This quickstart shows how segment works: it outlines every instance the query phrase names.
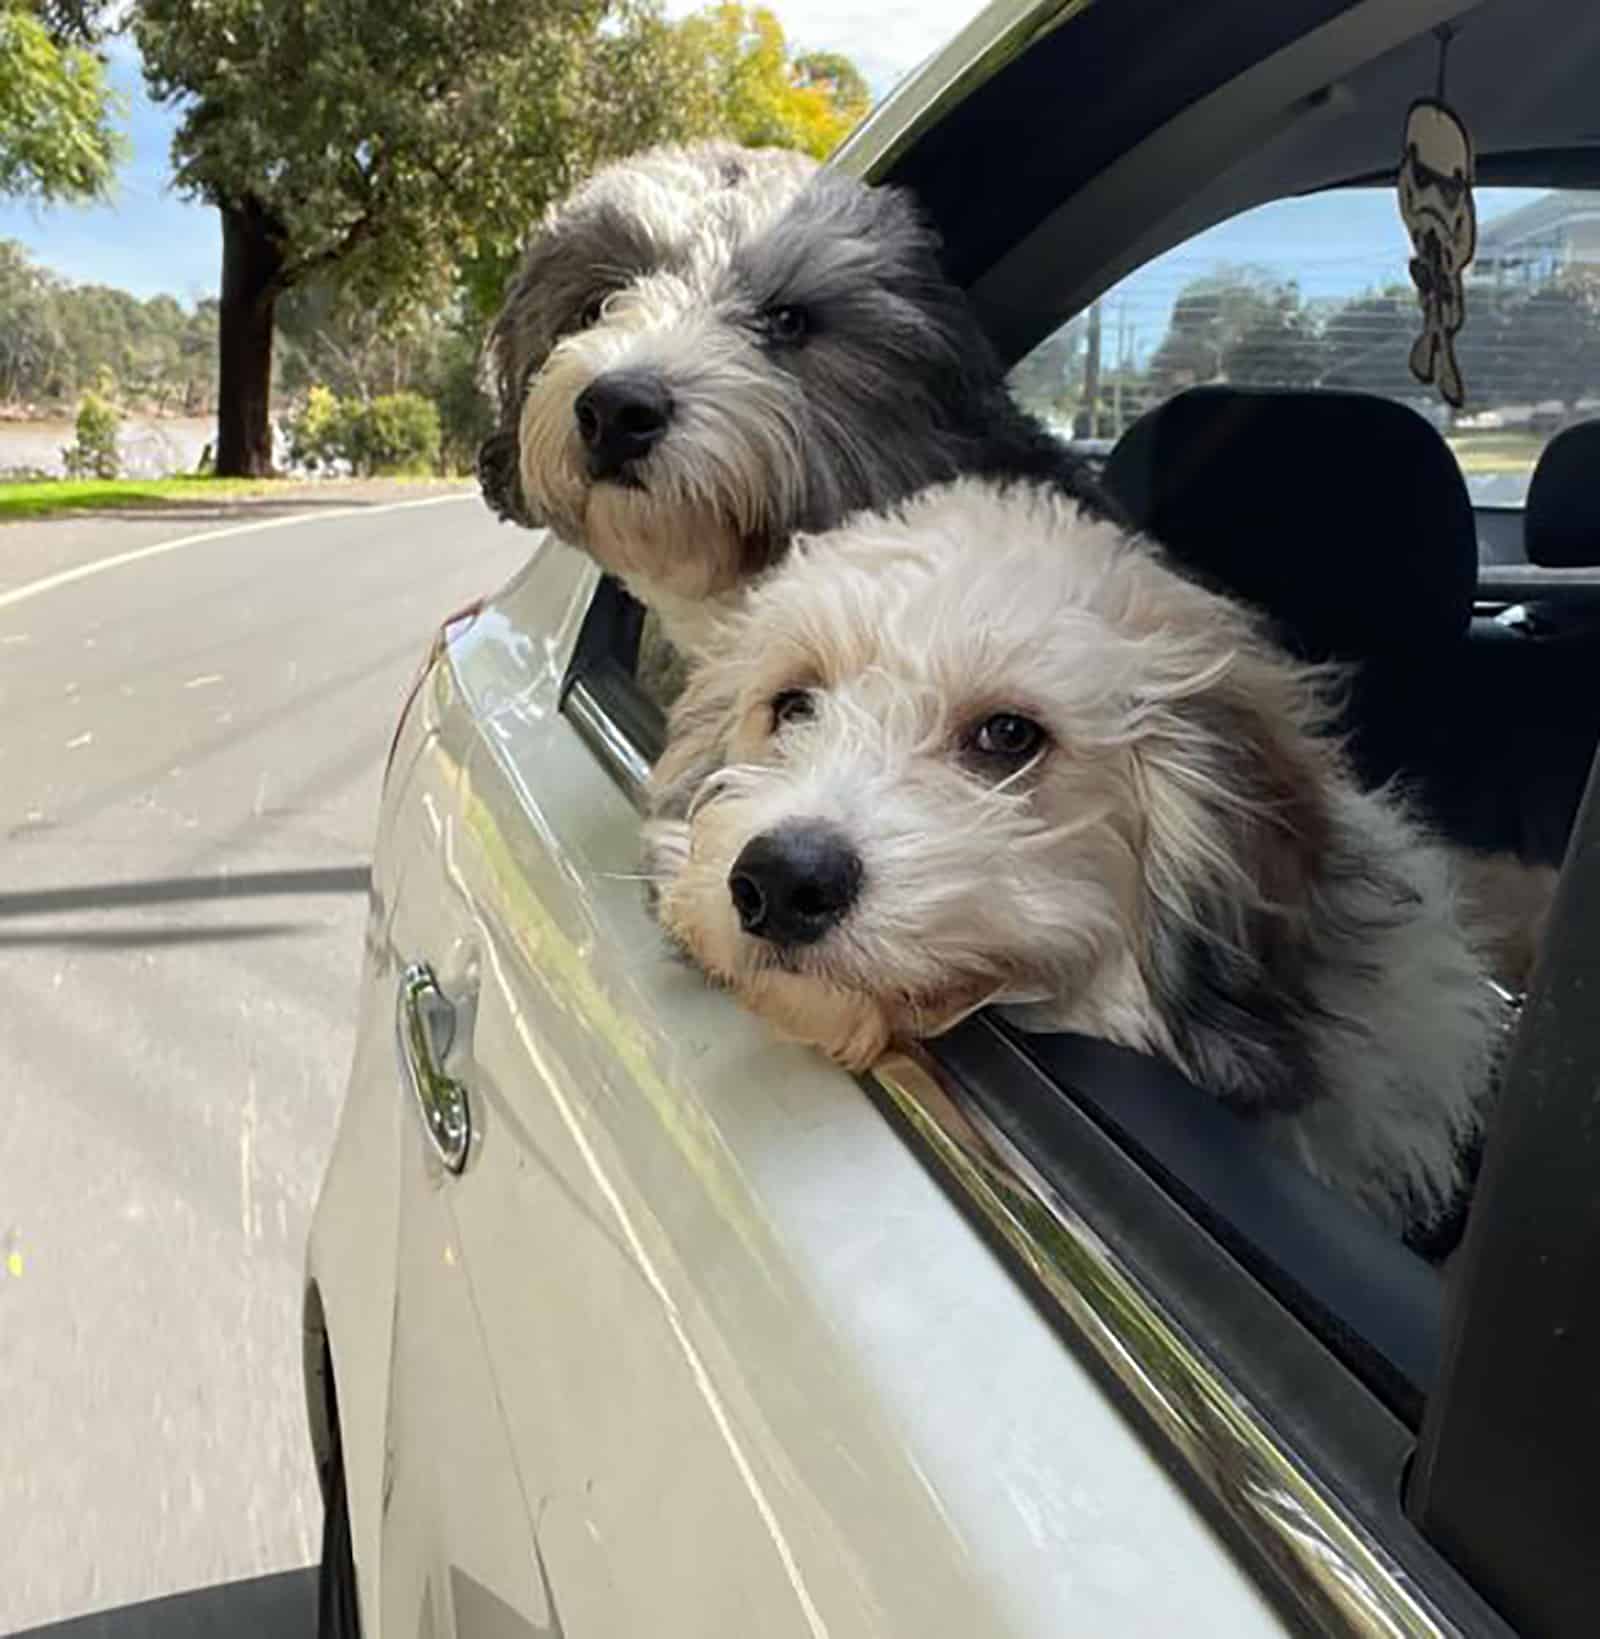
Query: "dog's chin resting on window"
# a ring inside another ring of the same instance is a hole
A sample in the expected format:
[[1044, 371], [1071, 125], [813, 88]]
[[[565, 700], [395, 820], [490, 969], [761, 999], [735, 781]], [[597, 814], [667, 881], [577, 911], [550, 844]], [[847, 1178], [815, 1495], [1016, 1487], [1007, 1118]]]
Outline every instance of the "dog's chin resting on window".
[[961, 480], [800, 542], [697, 653], [655, 776], [645, 850], [654, 911], [673, 943], [779, 1030], [859, 1069], [897, 1041], [933, 1036], [989, 1003], [1028, 1029], [1076, 1031], [1158, 1055], [1265, 1132], [1313, 1173], [1399, 1230], [1426, 1226], [1454, 1201], [1492, 1083], [1505, 1012], [1489, 981], [1498, 954], [1517, 945], [1504, 890], [1469, 893], [1460, 857], [1425, 834], [1392, 794], [1359, 789], [1329, 728], [1338, 678], [1288, 658], [1242, 608], [1178, 576], [1153, 548], [1045, 488]]

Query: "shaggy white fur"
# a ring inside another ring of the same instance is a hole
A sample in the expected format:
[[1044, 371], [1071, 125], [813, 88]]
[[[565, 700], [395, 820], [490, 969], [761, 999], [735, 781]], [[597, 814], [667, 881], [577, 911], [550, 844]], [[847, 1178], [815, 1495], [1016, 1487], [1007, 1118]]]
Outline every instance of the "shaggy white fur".
[[701, 649], [657, 770], [647, 849], [661, 924], [707, 972], [788, 1033], [862, 1067], [895, 1039], [933, 1035], [986, 1003], [1008, 1004], [1025, 1028], [1079, 1031], [1166, 1057], [1201, 1087], [1262, 1126], [1305, 1167], [1397, 1228], [1425, 1224], [1451, 1204], [1491, 1080], [1502, 1014], [1488, 983], [1488, 961], [1462, 915], [1455, 861], [1386, 794], [1358, 790], [1328, 729], [1332, 676], [1284, 656], [1241, 608], [1173, 574], [1155, 551], [1047, 489], [961, 480], [797, 545]]

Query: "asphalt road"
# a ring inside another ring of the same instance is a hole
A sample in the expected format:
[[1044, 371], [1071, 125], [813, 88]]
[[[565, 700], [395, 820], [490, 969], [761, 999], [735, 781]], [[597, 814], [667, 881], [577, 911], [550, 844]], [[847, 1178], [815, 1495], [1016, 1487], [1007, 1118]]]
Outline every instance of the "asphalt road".
[[[298, 1350], [302, 1249], [351, 1054], [369, 855], [383, 757], [405, 687], [440, 617], [502, 582], [524, 558], [530, 537], [494, 523], [474, 496], [347, 510], [327, 502], [261, 530], [262, 512], [0, 526], [0, 1395], [0, 1634], [175, 1592], [304, 1566], [316, 1557], [321, 1515], [304, 1426]], [[227, 533], [113, 565], [106, 560], [216, 529]]]

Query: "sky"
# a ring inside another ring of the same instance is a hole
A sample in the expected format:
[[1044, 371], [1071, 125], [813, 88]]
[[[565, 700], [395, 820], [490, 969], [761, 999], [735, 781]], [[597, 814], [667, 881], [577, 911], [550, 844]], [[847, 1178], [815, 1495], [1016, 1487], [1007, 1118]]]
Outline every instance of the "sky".
[[[103, 206], [41, 208], [0, 200], [0, 238], [19, 240], [36, 260], [75, 281], [117, 285], [143, 298], [165, 291], [189, 302], [217, 290], [220, 265], [220, 232], [215, 211], [180, 199], [168, 186], [170, 140], [177, 121], [171, 111], [148, 101], [132, 42], [117, 40], [110, 45], [110, 79], [127, 104], [126, 130], [132, 153], [119, 172], [114, 199]], [[922, 0], [915, 4], [869, 0], [778, 0], [773, 6], [796, 48], [840, 51], [857, 63], [878, 97], [959, 29], [981, 6], [978, 0]], [[705, 0], [667, 0], [666, 11], [675, 17], [697, 9]]]

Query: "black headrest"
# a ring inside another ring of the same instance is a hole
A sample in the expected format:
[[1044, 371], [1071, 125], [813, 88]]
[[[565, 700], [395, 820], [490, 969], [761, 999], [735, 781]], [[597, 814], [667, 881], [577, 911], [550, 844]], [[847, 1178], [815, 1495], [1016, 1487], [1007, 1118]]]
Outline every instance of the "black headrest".
[[1531, 563], [1549, 567], [1576, 567], [1600, 564], [1600, 420], [1591, 420], [1568, 427], [1549, 443], [1538, 460], [1528, 491], [1524, 521], [1526, 554]]
[[1183, 568], [1268, 613], [1287, 642], [1308, 656], [1359, 659], [1443, 645], [1458, 640], [1470, 622], [1477, 567], [1476, 531], [1471, 504], [1458, 465], [1441, 437], [1422, 417], [1403, 405], [1365, 393], [1205, 387], [1192, 388], [1146, 414], [1120, 439], [1103, 474], [1106, 487]]

